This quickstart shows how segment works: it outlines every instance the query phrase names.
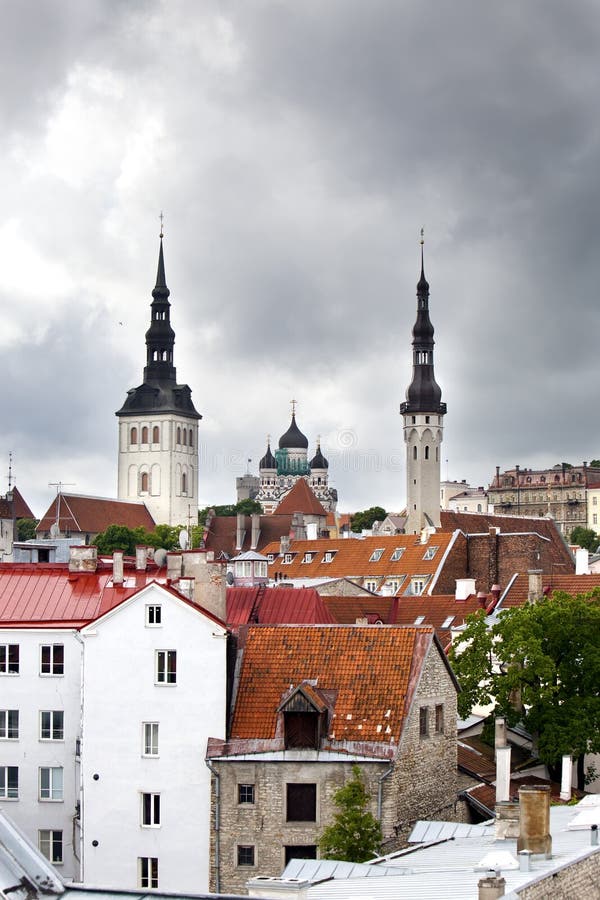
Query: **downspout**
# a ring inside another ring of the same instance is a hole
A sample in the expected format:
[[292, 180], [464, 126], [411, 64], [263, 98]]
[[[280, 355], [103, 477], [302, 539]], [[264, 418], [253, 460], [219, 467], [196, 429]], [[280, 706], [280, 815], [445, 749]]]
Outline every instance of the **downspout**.
[[378, 786], [377, 809], [377, 817], [380, 823], [382, 819], [383, 791], [383, 782], [392, 772], [394, 767], [391, 763], [388, 768], [378, 779]]
[[214, 890], [216, 894], [220, 893], [220, 776], [213, 766], [208, 758], [205, 758], [205, 762], [208, 768], [215, 780], [215, 820], [214, 824], [215, 838], [214, 864], [215, 866], [215, 881]]
[[80, 726], [79, 730], [80, 736], [79, 769], [79, 847], [77, 852], [75, 848], [75, 842], [74, 838], [76, 829], [77, 815], [73, 816], [73, 849], [74, 855], [79, 863], [79, 881], [84, 881], [84, 787], [82, 751], [83, 753], [83, 733], [85, 674], [85, 643], [80, 633], [77, 629], [73, 634], [81, 647], [80, 680]]

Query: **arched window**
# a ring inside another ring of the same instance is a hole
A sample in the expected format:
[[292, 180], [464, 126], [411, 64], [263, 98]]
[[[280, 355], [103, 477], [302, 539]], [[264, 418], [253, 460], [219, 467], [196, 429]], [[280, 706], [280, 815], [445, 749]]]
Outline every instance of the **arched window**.
[[141, 428], [141, 443], [143, 444], [147, 444], [148, 442], [148, 428], [149, 427], [145, 426]]
[[183, 446], [186, 446], [187, 444], [187, 430], [188, 429], [184, 428], [182, 438]]
[[187, 475], [184, 471], [182, 474], [181, 485], [181, 489], [183, 495], [187, 494]]
[[428, 460], [429, 458], [429, 447], [427, 444], [425, 447], [425, 452], [424, 456], [425, 460]]
[[159, 426], [154, 425], [153, 430], [153, 435], [152, 440], [155, 444], [160, 442], [160, 431]]
[[137, 444], [138, 440], [138, 432], [136, 427], [132, 427], [130, 431], [130, 446], [135, 445]]
[[149, 477], [147, 471], [141, 474], [140, 486], [141, 492], [148, 492], [149, 488]]
[[181, 443], [181, 429], [178, 425], [176, 433], [176, 442], [179, 446]]
[[416, 460], [417, 458], [417, 447], [415, 444], [413, 447], [413, 459]]
[[190, 449], [193, 447], [193, 432], [191, 428], [189, 431], [189, 438], [188, 442]]

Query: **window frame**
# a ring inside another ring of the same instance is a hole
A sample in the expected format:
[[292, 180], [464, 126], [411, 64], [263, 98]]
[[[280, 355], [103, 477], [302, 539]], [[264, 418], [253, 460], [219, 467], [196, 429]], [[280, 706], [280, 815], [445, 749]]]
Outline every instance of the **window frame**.
[[[237, 806], [255, 806], [256, 802], [256, 785], [253, 783], [237, 783]], [[247, 794], [252, 799], [247, 799], [243, 796]]]
[[[38, 848], [40, 852], [52, 865], [62, 865], [64, 861], [63, 829], [38, 829]], [[58, 843], [60, 850], [60, 858], [55, 858], [55, 848]], [[43, 845], [47, 843], [47, 853]], [[48, 834], [48, 838], [41, 837]]]
[[15, 766], [1, 765], [0, 772], [3, 776], [2, 781], [4, 782], [0, 786], [0, 800], [19, 800], [19, 767]]
[[[174, 649], [157, 649], [155, 652], [155, 685], [160, 686], [176, 686], [177, 682], [177, 651]], [[161, 667], [161, 659], [164, 661]]]
[[[64, 643], [54, 643], [50, 644], [40, 644], [40, 662], [39, 673], [41, 677], [64, 677], [65, 664]], [[49, 651], [47, 661], [44, 661], [45, 651]], [[60, 656], [59, 649], [62, 654], [62, 659], [56, 660], [55, 656]], [[43, 671], [46, 666], [49, 671]]]
[[145, 608], [146, 613], [145, 620], [146, 627], [162, 627], [162, 604], [147, 604]]
[[[285, 803], [285, 823], [317, 823], [318, 805], [318, 788], [316, 782], [286, 782]], [[314, 808], [313, 817], [303, 816], [299, 817], [290, 815], [290, 806], [292, 806], [294, 812], [297, 812], [297, 805]], [[300, 797], [301, 792], [306, 796]]]
[[161, 805], [160, 801], [161, 795], [159, 792], [141, 792], [140, 824], [142, 828], [157, 828], [161, 827]]
[[423, 706], [419, 708], [419, 738], [426, 738], [430, 736], [429, 710], [429, 706]]
[[153, 890], [158, 889], [159, 885], [159, 862], [158, 857], [138, 857], [138, 889]]
[[[256, 848], [254, 844], [236, 844], [236, 866], [246, 868], [256, 868]], [[248, 859], [243, 859], [244, 852], [248, 854]]]
[[20, 644], [2, 643], [0, 646], [0, 656], [4, 656], [0, 663], [0, 675], [20, 675]]
[[[0, 709], [0, 740], [6, 740], [15, 741], [19, 739], [19, 709]], [[13, 721], [11, 725], [11, 717]], [[15, 717], [16, 719], [16, 726], [15, 723]]]
[[[40, 766], [38, 772], [38, 798], [40, 802], [49, 802], [53, 803], [64, 802], [64, 768], [61, 766]], [[47, 787], [43, 785], [44, 777], [44, 773], [48, 773], [48, 782]], [[44, 796], [45, 792], [49, 796]], [[55, 781], [60, 783], [54, 784]]]
[[[39, 710], [39, 741], [64, 741], [64, 710]], [[48, 726], [44, 728], [44, 716], [49, 716]], [[60, 723], [60, 725], [55, 722], [55, 716]], [[44, 736], [44, 730], [48, 731], [48, 735]], [[54, 733], [59, 732], [60, 736]]]
[[159, 757], [159, 722], [155, 721], [144, 721], [142, 724], [142, 757], [155, 759]]
[[396, 547], [391, 555], [390, 561], [397, 561], [401, 558], [405, 551], [405, 547]]
[[373, 550], [369, 559], [369, 562], [379, 562], [383, 555], [385, 548], [377, 548]]
[[444, 703], [440, 703], [435, 705], [434, 722], [434, 734], [439, 735], [444, 734]]

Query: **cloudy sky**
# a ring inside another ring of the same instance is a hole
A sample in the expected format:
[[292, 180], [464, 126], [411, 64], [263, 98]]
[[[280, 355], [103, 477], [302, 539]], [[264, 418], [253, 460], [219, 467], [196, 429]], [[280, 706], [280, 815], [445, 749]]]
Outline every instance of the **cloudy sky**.
[[116, 417], [127, 390], [141, 381], [158, 249], [159, 213], [164, 209], [166, 274], [171, 296], [178, 381], [190, 383], [201, 422], [200, 505], [234, 501], [234, 479], [263, 455], [268, 432], [276, 441], [289, 425], [291, 397], [298, 400], [298, 422], [313, 448], [320, 433], [342, 512], [376, 504], [398, 511], [405, 500], [404, 446], [398, 409], [411, 375], [411, 331], [415, 317], [420, 227], [425, 226], [431, 313], [436, 332], [436, 376], [448, 405], [441, 475], [487, 485], [497, 466], [545, 466], [600, 457], [600, 423], [596, 414], [600, 265], [600, 11], [597, 0], [510, 0], [495, 4], [472, 0], [161, 0], [22, 0], [4, 5], [0, 43], [0, 122], [2, 418], [0, 465], [5, 490], [9, 451], [18, 486], [39, 516], [60, 480], [75, 492], [116, 496]]

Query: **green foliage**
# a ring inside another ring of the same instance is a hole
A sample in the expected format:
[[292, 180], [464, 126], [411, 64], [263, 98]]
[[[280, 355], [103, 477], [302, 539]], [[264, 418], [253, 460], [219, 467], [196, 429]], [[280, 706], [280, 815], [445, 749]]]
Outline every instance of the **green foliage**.
[[40, 520], [33, 518], [21, 518], [17, 520], [17, 537], [18, 541], [26, 541], [35, 539], [36, 535], [35, 529]]
[[574, 597], [559, 591], [551, 597], [501, 612], [495, 625], [490, 629], [486, 628], [483, 610], [469, 616], [458, 648], [452, 646], [450, 660], [463, 690], [458, 699], [460, 716], [467, 716], [474, 705], [495, 704], [496, 712], [505, 716], [510, 724], [522, 723], [528, 731], [537, 737], [540, 760], [550, 765], [558, 763], [564, 753], [580, 758], [585, 753], [600, 753], [600, 589], [596, 588], [591, 593]]
[[581, 526], [576, 526], [571, 532], [570, 537], [570, 541], [572, 544], [576, 544], [592, 552], [596, 551], [600, 543], [600, 536], [592, 529]]
[[589, 464], [590, 467], [599, 468], [600, 468], [600, 460], [594, 459]]
[[209, 512], [212, 509], [217, 517], [233, 516], [241, 513], [248, 515], [255, 513], [262, 513], [262, 507], [259, 501], [251, 499], [244, 499], [235, 504], [217, 505], [208, 506], [199, 511], [198, 519], [201, 524], [205, 522]]
[[363, 783], [360, 768], [356, 764], [352, 766], [353, 778], [335, 793], [333, 801], [338, 810], [331, 825], [325, 828], [318, 843], [322, 858], [343, 860], [354, 862], [363, 862], [378, 854], [382, 838], [380, 824], [366, 808], [369, 801], [369, 796]]
[[[127, 556], [133, 556], [137, 545], [151, 546], [155, 549], [161, 547], [167, 550], [180, 549], [179, 536], [183, 526], [171, 526], [164, 524], [158, 524], [153, 531], [147, 531], [142, 527], [131, 529], [125, 526], [117, 525], [111, 525], [103, 532], [97, 535], [94, 542], [98, 549], [98, 553], [104, 555], [112, 554], [114, 550], [122, 550]], [[203, 530], [202, 526], [193, 526], [188, 530], [190, 534], [190, 548], [199, 546], [202, 536]]]
[[375, 521], [382, 521], [387, 515], [385, 509], [379, 506], [375, 506], [366, 510], [355, 513], [351, 518], [351, 531], [359, 533], [364, 529], [370, 529]]

